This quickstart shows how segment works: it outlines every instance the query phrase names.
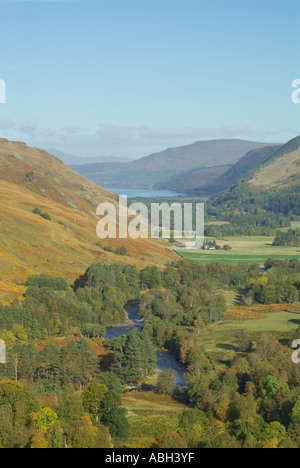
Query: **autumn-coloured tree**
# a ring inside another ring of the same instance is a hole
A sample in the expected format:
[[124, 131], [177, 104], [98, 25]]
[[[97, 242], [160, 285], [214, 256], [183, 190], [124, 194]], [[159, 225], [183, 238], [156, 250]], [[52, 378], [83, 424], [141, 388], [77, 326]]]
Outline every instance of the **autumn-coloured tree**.
[[50, 427], [58, 418], [57, 414], [50, 408], [46, 407], [45, 407], [40, 410], [40, 411], [36, 413], [32, 413], [30, 416], [34, 427], [38, 428], [44, 432], [46, 432]]
[[41, 429], [40, 429], [36, 431], [36, 432], [33, 436], [31, 442], [30, 448], [35, 449], [44, 449], [48, 448], [48, 443], [44, 435], [44, 431]]

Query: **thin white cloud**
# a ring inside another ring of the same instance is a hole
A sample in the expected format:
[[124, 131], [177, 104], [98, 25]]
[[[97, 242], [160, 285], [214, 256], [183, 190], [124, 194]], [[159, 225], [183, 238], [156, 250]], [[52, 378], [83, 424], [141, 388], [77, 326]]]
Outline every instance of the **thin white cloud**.
[[275, 131], [257, 131], [247, 126], [236, 126], [230, 125], [219, 128], [190, 128], [178, 130], [179, 129], [155, 129], [145, 126], [129, 127], [125, 127], [109, 124], [100, 124], [96, 132], [84, 133], [79, 129], [73, 128], [72, 132], [64, 130], [59, 132], [50, 140], [45, 141], [44, 135], [42, 143], [36, 142], [45, 147], [53, 146], [67, 152], [89, 157], [103, 155], [112, 155], [122, 157], [140, 157], [172, 147], [183, 146], [201, 140], [224, 139], [239, 139], [252, 140], [264, 142], [284, 142], [296, 135], [298, 131], [291, 129], [287, 129]]
[[39, 129], [39, 123], [37, 119], [33, 118], [29, 119], [20, 126], [19, 129], [21, 132], [32, 136], [32, 135], [36, 135]]
[[89, 157], [112, 155], [122, 157], [137, 158], [172, 147], [183, 146], [201, 140], [224, 139], [241, 139], [265, 142], [285, 142], [300, 133], [295, 129], [288, 128], [272, 131], [259, 131], [244, 125], [229, 125], [216, 128], [155, 129], [147, 126], [125, 127], [104, 123], [100, 124], [95, 131], [79, 126], [67, 126], [56, 129], [43, 127], [37, 118], [30, 118], [21, 124], [9, 119], [0, 120], [0, 126], [1, 136], [10, 139], [24, 139], [30, 145], [44, 148], [51, 147], [59, 148], [63, 151]]
[[18, 127], [19, 132], [28, 136], [34, 138], [38, 140], [43, 139], [51, 139], [57, 137], [59, 135], [57, 131], [49, 128], [43, 129], [40, 128], [39, 120], [35, 118], [31, 118], [26, 121]]

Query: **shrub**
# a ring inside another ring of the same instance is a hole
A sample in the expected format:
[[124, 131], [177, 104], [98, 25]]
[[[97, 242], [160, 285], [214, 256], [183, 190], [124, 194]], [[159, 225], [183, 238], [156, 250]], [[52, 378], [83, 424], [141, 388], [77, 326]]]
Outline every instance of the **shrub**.
[[46, 220], [51, 220], [51, 217], [49, 213], [45, 212], [41, 212], [39, 208], [37, 207], [36, 207], [33, 209], [33, 213], [36, 214], [37, 214]]
[[122, 246], [122, 247], [117, 248], [115, 252], [117, 255], [124, 256], [128, 256], [128, 252], [126, 248]]
[[26, 175], [26, 180], [27, 178], [28, 182], [33, 182], [34, 178], [34, 173], [32, 172], [28, 172]]
[[46, 220], [49, 220], [50, 222], [51, 218], [51, 217], [49, 213], [45, 212], [43, 213], [41, 213], [40, 216]]

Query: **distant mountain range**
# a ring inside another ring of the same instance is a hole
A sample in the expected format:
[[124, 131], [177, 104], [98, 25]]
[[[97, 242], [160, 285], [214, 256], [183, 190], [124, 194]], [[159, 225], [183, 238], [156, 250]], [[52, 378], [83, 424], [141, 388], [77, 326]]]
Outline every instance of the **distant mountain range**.
[[[107, 162], [101, 163], [94, 162], [81, 165], [70, 165], [73, 169], [100, 185], [104, 187], [123, 188], [171, 188], [180, 192], [186, 189], [195, 189], [199, 186], [197, 180], [201, 181], [207, 177], [206, 182], [212, 182], [226, 172], [245, 155], [250, 151], [263, 148], [271, 145], [265, 143], [232, 139], [234, 140], [223, 140], [201, 141], [189, 145], [176, 148], [171, 148], [128, 163]], [[199, 171], [198, 177], [194, 175]]]
[[170, 148], [159, 153], [155, 153], [131, 163], [131, 167], [135, 170], [161, 171], [173, 169], [179, 172], [198, 167], [209, 167], [221, 165], [230, 165], [235, 163], [250, 150], [266, 146], [266, 143], [261, 143], [250, 141], [231, 139], [226, 140], [218, 139], [220, 140], [203, 141], [199, 141], [189, 145], [175, 148]]
[[81, 165], [89, 163], [108, 163], [115, 162], [120, 163], [124, 162], [126, 163], [131, 162], [131, 159], [121, 158], [113, 156], [86, 157], [81, 157], [76, 155], [63, 152], [54, 148], [51, 148], [46, 151], [55, 156], [67, 165]]

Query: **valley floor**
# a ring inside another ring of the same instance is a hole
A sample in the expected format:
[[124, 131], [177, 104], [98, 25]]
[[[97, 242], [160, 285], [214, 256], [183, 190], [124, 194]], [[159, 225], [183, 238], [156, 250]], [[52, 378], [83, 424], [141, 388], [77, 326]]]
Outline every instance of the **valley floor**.
[[300, 303], [289, 305], [276, 304], [274, 305], [264, 305], [254, 304], [248, 307], [242, 306], [232, 306], [223, 317], [221, 321], [211, 326], [199, 335], [199, 341], [205, 348], [207, 352], [226, 351], [236, 350], [234, 344], [234, 332], [238, 330], [245, 330], [250, 333], [254, 341], [261, 333], [271, 333], [278, 336], [279, 340], [284, 338], [284, 335], [299, 328], [300, 324]]
[[[274, 237], [260, 236], [244, 237], [246, 236], [238, 236], [234, 237], [229, 237], [222, 239], [207, 238], [208, 241], [215, 240], [222, 250], [203, 251], [205, 250], [196, 251], [181, 249], [176, 250], [179, 255], [186, 259], [190, 259], [204, 263], [218, 262], [223, 264], [236, 265], [242, 262], [253, 263], [257, 263], [263, 265], [268, 258], [279, 259], [285, 260], [290, 259], [300, 258], [300, 248], [295, 247], [273, 246]], [[229, 245], [233, 249], [227, 251], [223, 250], [224, 245]]]

